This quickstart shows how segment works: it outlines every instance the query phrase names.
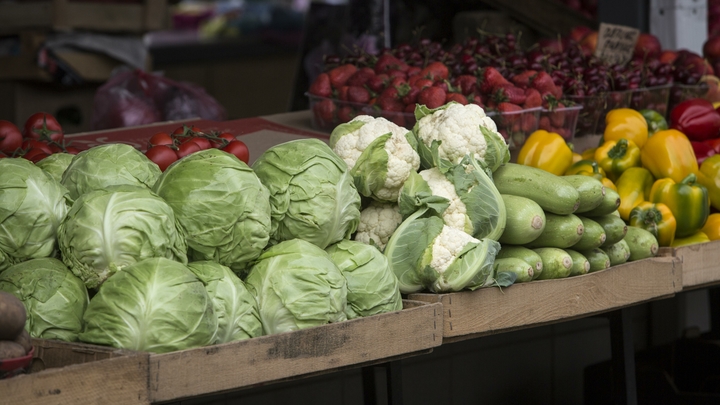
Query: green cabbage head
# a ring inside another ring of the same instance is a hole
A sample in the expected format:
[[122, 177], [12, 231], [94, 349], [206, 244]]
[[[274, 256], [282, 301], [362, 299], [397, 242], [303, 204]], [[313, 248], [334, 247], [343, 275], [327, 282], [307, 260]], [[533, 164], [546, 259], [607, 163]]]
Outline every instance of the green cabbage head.
[[387, 259], [376, 247], [360, 242], [348, 240], [344, 240], [331, 246], [326, 249], [332, 260], [342, 272], [347, 282], [347, 300], [346, 314], [349, 319], [402, 310], [402, 300], [398, 285], [398, 280], [389, 268]]
[[75, 155], [67, 153], [54, 153], [36, 163], [36, 165], [49, 174], [57, 181], [61, 182], [63, 173], [70, 164]]
[[299, 239], [294, 239], [277, 244], [263, 252], [245, 280], [249, 290], [255, 297], [258, 303], [260, 316], [265, 334], [273, 334], [297, 330], [346, 320], [345, 310], [347, 301], [347, 285], [342, 273], [333, 262], [325, 251], [310, 243]]
[[138, 150], [130, 145], [119, 143], [113, 143], [90, 148], [77, 154], [63, 173], [62, 184], [66, 186], [73, 200], [90, 191], [104, 189], [110, 186], [122, 184], [149, 187], [153, 185], [161, 173], [159, 167]]
[[238, 274], [242, 274], [252, 260], [256, 259], [268, 243], [271, 224], [269, 194], [251, 168], [231, 154], [215, 149], [207, 149], [187, 156], [168, 167], [152, 189], [171, 206], [185, 233], [189, 249], [188, 254], [193, 261], [210, 260], [229, 267]]
[[83, 323], [82, 319], [88, 305], [88, 293], [82, 281], [74, 275], [60, 260], [52, 258], [40, 258], [26, 261], [16, 264], [0, 274], [0, 290], [13, 294], [23, 302], [27, 311], [26, 329], [32, 337], [46, 339], [54, 339], [68, 341], [76, 341], [78, 334], [82, 331]]
[[360, 218], [360, 196], [345, 162], [332, 151], [328, 145], [317, 139], [309, 138], [287, 142], [273, 147], [262, 154], [253, 164], [253, 168], [260, 179], [269, 189], [272, 212], [272, 223], [271, 244], [298, 238], [313, 243], [322, 249], [343, 239], [348, 239], [357, 229]]
[[83, 280], [88, 288], [96, 288], [109, 277], [131, 264], [146, 258], [163, 257], [187, 264], [187, 245], [182, 231], [171, 207], [161, 198], [145, 187], [126, 186], [112, 186], [105, 190], [96, 190], [82, 195], [73, 205], [66, 218], [58, 228], [58, 240], [64, 263], [79, 277]]
[[[58, 227], [67, 214], [68, 208], [68, 191], [48, 174], [29, 161], [21, 158], [0, 158], [0, 248], [10, 264], [34, 258], [50, 257], [56, 253], [56, 235]], [[0, 272], [3, 265], [0, 255]]]
[[255, 337], [262, 335], [262, 326], [258, 312], [257, 304], [253, 296], [247, 289], [242, 280], [227, 267], [211, 261], [196, 261], [188, 264], [188, 268], [203, 282], [211, 300], [218, 322], [218, 329], [216, 338], [214, 343], [218, 344]]
[[91, 300], [84, 317], [85, 327], [78, 339], [85, 342], [133, 350], [161, 353], [209, 345], [215, 341], [218, 325], [212, 302], [202, 282], [182, 263], [163, 258], [151, 258], [132, 264], [106, 281]]

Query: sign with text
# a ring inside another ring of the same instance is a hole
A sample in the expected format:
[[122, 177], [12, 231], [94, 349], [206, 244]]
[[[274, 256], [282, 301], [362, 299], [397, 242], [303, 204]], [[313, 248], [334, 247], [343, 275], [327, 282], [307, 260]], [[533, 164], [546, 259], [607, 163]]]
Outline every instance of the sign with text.
[[601, 23], [598, 32], [598, 39], [595, 52], [595, 56], [605, 61], [610, 64], [626, 64], [632, 57], [635, 45], [639, 35], [639, 30], [634, 28], [618, 25]]

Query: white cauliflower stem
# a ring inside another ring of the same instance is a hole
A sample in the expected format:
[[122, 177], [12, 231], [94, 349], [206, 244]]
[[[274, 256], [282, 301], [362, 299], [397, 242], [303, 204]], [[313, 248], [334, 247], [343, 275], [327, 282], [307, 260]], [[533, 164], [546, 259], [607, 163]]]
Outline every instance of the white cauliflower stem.
[[443, 212], [442, 217], [445, 225], [463, 231], [465, 231], [468, 220], [467, 215], [467, 208], [458, 195], [453, 184], [436, 168], [432, 168], [419, 172], [420, 176], [428, 183], [433, 194], [445, 198], [449, 200], [449, 207]]
[[388, 133], [392, 134], [383, 147], [388, 157], [386, 180], [382, 187], [373, 191], [372, 197], [381, 201], [396, 202], [403, 183], [407, 180], [410, 173], [418, 170], [420, 163], [419, 155], [406, 139], [406, 135], [409, 131], [381, 117], [376, 118], [365, 115], [361, 115], [354, 118], [349, 124], [360, 122], [366, 123], [356, 130], [348, 133], [339, 138], [333, 147], [333, 151], [347, 163], [349, 169], [353, 169], [361, 155], [370, 145], [377, 138]]
[[393, 233], [402, 222], [402, 216], [399, 211], [397, 204], [385, 203], [373, 202], [361, 212], [360, 220], [355, 238], [356, 241], [370, 244], [371, 239], [375, 245], [382, 251]]
[[487, 116], [482, 108], [475, 104], [464, 105], [453, 103], [446, 108], [436, 111], [418, 120], [418, 138], [426, 145], [430, 147], [433, 141], [441, 141], [439, 148], [439, 156], [455, 164], [459, 164], [465, 155], [470, 155], [477, 159], [482, 161], [486, 154], [487, 144], [479, 127], [482, 126], [488, 129], [505, 143], [504, 137], [498, 132], [495, 122]]
[[430, 265], [438, 274], [443, 274], [457, 258], [459, 254], [466, 245], [473, 242], [478, 243], [479, 240], [460, 230], [447, 226], [443, 226], [441, 233], [434, 239], [432, 247], [432, 259]]

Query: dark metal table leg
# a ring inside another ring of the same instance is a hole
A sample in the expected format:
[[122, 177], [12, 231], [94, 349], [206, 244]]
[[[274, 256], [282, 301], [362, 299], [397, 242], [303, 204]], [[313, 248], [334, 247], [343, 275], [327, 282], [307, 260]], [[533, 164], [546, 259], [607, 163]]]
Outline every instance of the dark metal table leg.
[[617, 405], [637, 405], [637, 394], [635, 364], [635, 356], [631, 320], [627, 309], [621, 309], [608, 314], [610, 325], [613, 379], [613, 403]]
[[708, 289], [709, 298], [709, 302], [710, 308], [709, 307], [710, 319], [710, 328], [713, 338], [720, 338], [720, 287], [717, 287]]
[[377, 394], [376, 389], [375, 370], [375, 366], [367, 366], [362, 368], [363, 395], [365, 405], [377, 405]]
[[376, 371], [381, 368], [385, 370], [385, 374], [387, 401], [387, 405], [402, 405], [403, 401], [402, 396], [402, 362], [398, 360], [371, 366], [362, 367], [363, 394], [365, 405], [377, 405], [378, 388], [376, 385]]

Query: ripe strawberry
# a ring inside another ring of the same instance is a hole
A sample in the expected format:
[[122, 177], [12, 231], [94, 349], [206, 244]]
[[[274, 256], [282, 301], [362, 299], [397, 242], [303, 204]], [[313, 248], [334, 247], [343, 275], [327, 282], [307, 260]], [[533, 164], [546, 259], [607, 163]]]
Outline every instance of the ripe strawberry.
[[407, 74], [404, 72], [400, 70], [395, 69], [391, 69], [387, 71], [388, 76], [392, 79], [397, 78], [402, 78], [404, 80], [408, 79], [407, 78]]
[[388, 86], [389, 87], [398, 87], [404, 84], [408, 84], [406, 79], [401, 77], [394, 77], [396, 78], [391, 78], [390, 82]]
[[346, 86], [344, 85], [339, 88], [338, 89], [337, 93], [337, 97], [339, 100], [346, 101], [348, 100], [348, 90], [349, 86]]
[[525, 90], [526, 98], [523, 107], [527, 109], [531, 108], [542, 107], [542, 98], [540, 94], [535, 88], [529, 88]]
[[374, 70], [368, 67], [363, 67], [354, 73], [348, 80], [346, 85], [353, 86], [362, 86], [366, 85], [371, 78], [375, 76]]
[[433, 85], [432, 81], [426, 78], [420, 77], [422, 76], [417, 75], [410, 78], [408, 82], [412, 87], [421, 89], [427, 87], [429, 87]]
[[421, 70], [420, 75], [434, 81], [439, 81], [446, 80], [449, 75], [449, 71], [446, 65], [441, 62], [436, 61], [431, 63]]
[[447, 93], [445, 103], [447, 103], [453, 101], [459, 103], [463, 105], [467, 105], [468, 101], [466, 97], [460, 93], [452, 92], [454, 93]]
[[311, 94], [323, 97], [330, 97], [332, 92], [329, 76], [327, 73], [321, 73], [313, 82], [310, 87], [308, 91]]
[[418, 103], [422, 104], [431, 109], [439, 107], [444, 105], [446, 97], [446, 92], [442, 88], [438, 87], [427, 87], [423, 88], [418, 96]]
[[414, 113], [416, 105], [414, 103], [412, 104], [407, 104], [405, 107], [404, 112], [409, 113]]
[[369, 92], [366, 88], [358, 86], [348, 86], [347, 93], [347, 100], [351, 102], [361, 103], [364, 104], [368, 103], [371, 97]]
[[313, 105], [313, 110], [314, 116], [317, 122], [320, 127], [328, 127], [334, 124], [335, 113], [337, 109], [335, 104], [332, 100], [326, 99], [318, 102]]
[[401, 100], [404, 104], [409, 105], [414, 105], [417, 101], [418, 96], [422, 89], [417, 87], [408, 87], [407, 92], [403, 95]]
[[554, 107], [549, 114], [550, 121], [553, 126], [558, 127], [563, 127], [565, 124], [566, 113], [563, 111], [558, 111], [556, 110], [565, 108], [565, 105], [561, 102], [556, 102]]
[[536, 115], [532, 113], [523, 113], [522, 116], [521, 129], [525, 134], [529, 134], [533, 132], [537, 129], [538, 120]]
[[338, 122], [343, 123], [351, 121], [357, 114], [353, 108], [349, 106], [342, 106], [337, 110]]
[[518, 112], [522, 111], [522, 108], [518, 105], [506, 102], [500, 102], [497, 106], [497, 110], [502, 114], [501, 119], [506, 128], [511, 128], [511, 132], [517, 132], [520, 130], [520, 126], [522, 118], [522, 114]]
[[382, 91], [386, 87], [389, 80], [389, 75], [382, 73], [384, 74], [379, 74], [370, 78], [367, 84], [370, 89], [374, 92], [378, 93]]
[[398, 89], [394, 87], [387, 87], [380, 95], [377, 99], [377, 103], [383, 111], [392, 111], [399, 112], [404, 110], [404, 104], [400, 101]]
[[551, 129], [551, 125], [550, 120], [548, 116], [543, 116], [539, 118], [538, 126], [539, 128], [547, 131]]
[[330, 82], [333, 87], [337, 89], [345, 85], [349, 78], [357, 71], [357, 67], [351, 64], [344, 64], [333, 69], [328, 72]]
[[468, 95], [475, 92], [477, 89], [477, 78], [472, 75], [460, 75], [454, 81], [453, 85], [459, 88], [461, 93], [464, 95]]
[[389, 53], [386, 53], [378, 57], [374, 69], [377, 74], [384, 73], [391, 69], [396, 69], [406, 71], [410, 68], [407, 64]]
[[525, 71], [512, 77], [511, 80], [515, 85], [524, 89], [528, 88], [530, 86], [531, 78], [537, 74], [537, 71], [533, 70], [525, 70]]
[[384, 117], [390, 121], [401, 127], [405, 127], [406, 125], [406, 121], [404, 116], [402, 112], [383, 112], [382, 115]]
[[517, 105], [523, 104], [526, 100], [526, 96], [524, 90], [511, 84], [499, 86], [493, 93], [493, 97], [500, 103], [505, 102]]
[[556, 86], [552, 78], [549, 74], [544, 71], [539, 71], [532, 79], [530, 85], [534, 88], [538, 90], [541, 94], [545, 93], [549, 93], [558, 98], [562, 98], [562, 93], [561, 89]]
[[419, 74], [421, 72], [421, 68], [416, 66], [412, 66], [410, 67], [409, 67], [406, 73], [407, 73], [408, 78]]
[[499, 72], [498, 70], [492, 67], [488, 67], [480, 70], [480, 77], [477, 79], [480, 84], [480, 89], [482, 93], [488, 94], [493, 92], [497, 88], [502, 85], [506, 84], [510, 84]]

